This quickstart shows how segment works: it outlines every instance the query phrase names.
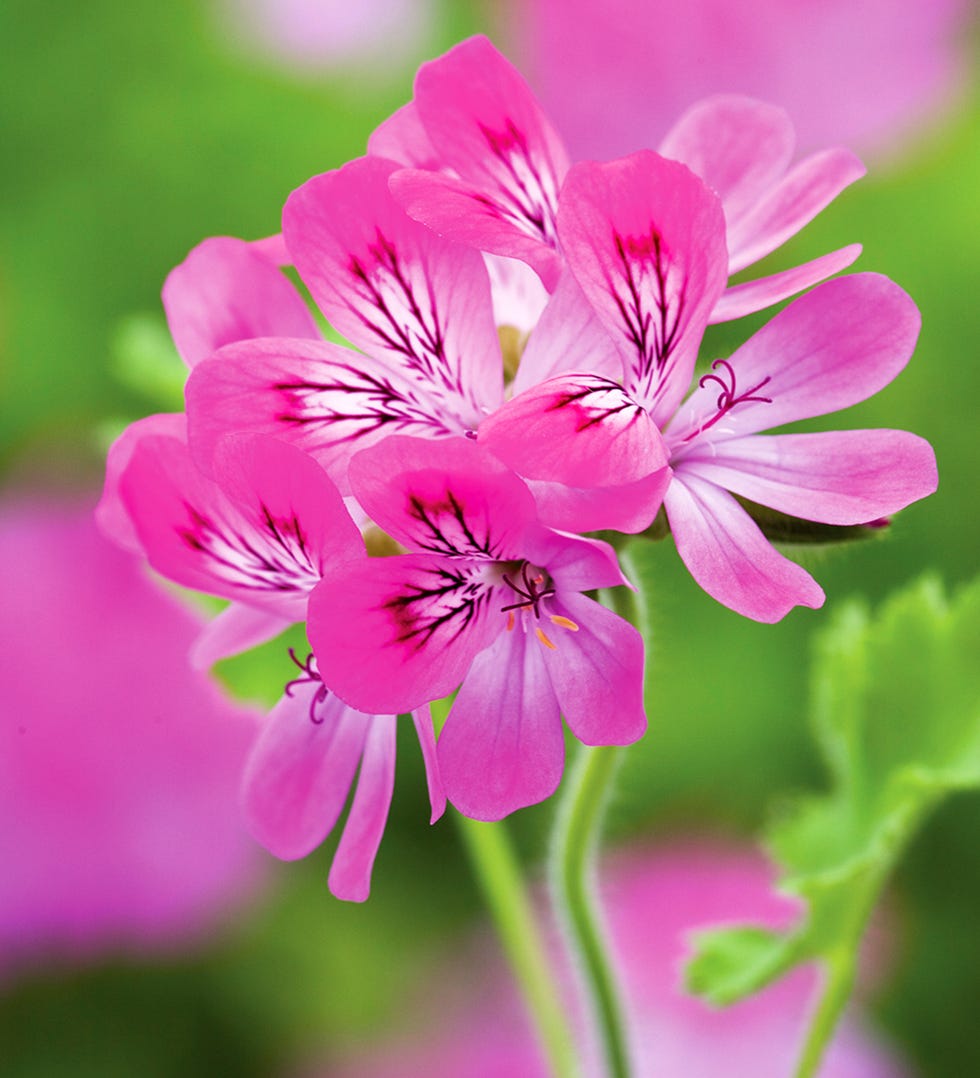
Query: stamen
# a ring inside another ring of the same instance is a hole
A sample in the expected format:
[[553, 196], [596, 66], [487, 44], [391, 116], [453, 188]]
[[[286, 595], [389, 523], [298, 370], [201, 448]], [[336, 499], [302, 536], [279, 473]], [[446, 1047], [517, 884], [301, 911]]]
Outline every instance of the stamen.
[[562, 615], [550, 615], [550, 620], [555, 624], [570, 631], [575, 632], [579, 631], [579, 625], [570, 619]]
[[511, 631], [515, 628], [516, 620], [513, 610], [508, 611], [508, 615], [506, 627], [507, 631]]
[[552, 650], [557, 650], [556, 645], [549, 639], [540, 626], [538, 626], [535, 631], [539, 640], [543, 645]]

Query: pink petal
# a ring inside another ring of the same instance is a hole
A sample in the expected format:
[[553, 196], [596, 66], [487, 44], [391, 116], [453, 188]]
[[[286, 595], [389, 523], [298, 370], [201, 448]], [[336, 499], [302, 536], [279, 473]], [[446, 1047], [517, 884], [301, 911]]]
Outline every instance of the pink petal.
[[285, 619], [242, 603], [234, 603], [209, 622], [196, 639], [190, 653], [191, 664], [197, 669], [207, 669], [219, 660], [247, 651], [276, 637], [292, 625], [293, 620]]
[[129, 464], [135, 449], [142, 439], [154, 435], [168, 436], [182, 442], [186, 440], [186, 417], [183, 413], [152, 415], [131, 423], [117, 438], [109, 448], [106, 465], [106, 473], [102, 495], [95, 509], [96, 522], [103, 534], [119, 546], [132, 552], [142, 554], [143, 548], [127, 509], [121, 499], [119, 487], [121, 477]]
[[556, 790], [564, 767], [564, 747], [559, 707], [542, 655], [547, 649], [534, 638], [517, 629], [502, 633], [496, 642], [476, 658], [455, 700], [438, 743], [439, 760], [449, 799], [460, 812], [476, 820], [498, 820], [518, 809], [544, 800]]
[[709, 321], [713, 324], [734, 320], [774, 305], [789, 297], [798, 293], [850, 266], [862, 252], [862, 244], [852, 244], [810, 261], [772, 275], [728, 287], [713, 308]]
[[418, 738], [423, 759], [431, 810], [430, 823], [434, 823], [443, 815], [446, 805], [446, 798], [438, 763], [435, 735], [430, 708], [426, 707], [412, 711], [412, 717]]
[[281, 336], [319, 339], [320, 335], [314, 320], [301, 296], [273, 262], [262, 254], [263, 247], [230, 237], [215, 237], [200, 243], [167, 277], [163, 290], [163, 302], [174, 343], [190, 368], [225, 344], [254, 337]]
[[757, 436], [727, 440], [687, 456], [678, 468], [678, 475], [695, 475], [753, 501], [804, 519], [839, 525], [864, 523], [888, 516], [935, 491], [938, 482], [934, 452], [928, 442], [908, 432], [889, 430], [860, 430], [791, 435]]
[[330, 871], [328, 881], [331, 893], [341, 900], [363, 902], [369, 897], [372, 868], [384, 832], [394, 788], [397, 716], [374, 716], [368, 730], [354, 797]]
[[632, 743], [642, 736], [648, 726], [644, 706], [644, 643], [639, 631], [616, 614], [584, 596], [562, 590], [548, 611], [571, 620], [578, 628], [573, 631], [557, 623], [549, 626], [545, 617], [541, 619], [542, 627], [555, 648], [545, 650], [544, 657], [564, 718], [576, 736], [587, 745], [623, 745]]
[[527, 559], [535, 565], [544, 566], [563, 593], [587, 591], [599, 588], [610, 588], [622, 585], [631, 586], [622, 572], [614, 549], [603, 540], [559, 533], [544, 527], [529, 534], [526, 550]]
[[278, 857], [289, 861], [306, 856], [324, 840], [336, 823], [345, 804], [369, 731], [378, 718], [352, 710], [335, 697], [329, 697], [318, 707], [317, 716], [323, 721], [315, 722], [310, 717], [310, 700], [317, 690], [315, 685], [295, 686], [293, 696], [284, 696], [269, 715], [249, 758], [243, 779], [242, 800], [247, 824], [254, 838]]
[[[415, 101], [422, 122], [445, 168], [450, 168], [498, 213], [498, 219], [515, 233], [527, 235], [543, 248], [555, 247], [554, 223], [558, 194], [569, 163], [565, 147], [522, 77], [483, 35], [461, 42], [442, 57], [420, 67], [415, 84]], [[518, 256], [515, 252], [489, 247], [497, 253]], [[415, 215], [415, 205], [408, 211]]]
[[490, 279], [495, 323], [498, 327], [511, 326], [523, 333], [528, 333], [537, 325], [548, 302], [549, 296], [540, 279], [526, 263], [515, 259], [484, 253], [484, 259]]
[[755, 433], [801, 419], [823, 415], [863, 401], [892, 381], [906, 364], [914, 348], [920, 324], [920, 314], [909, 296], [889, 279], [876, 274], [855, 274], [826, 282], [786, 307], [725, 362], [735, 377], [735, 397], [756, 389], [755, 399], [736, 404], [718, 421], [719, 384], [704, 379], [665, 433], [675, 462], [684, 443], [701, 437], [713, 441]]
[[479, 250], [524, 261], [537, 273], [545, 288], [554, 288], [563, 266], [553, 242], [542, 239], [544, 225], [539, 226], [538, 221], [546, 220], [549, 232], [554, 229], [551, 210], [547, 218], [541, 218], [535, 202], [528, 208], [525, 204], [491, 199], [480, 185], [438, 172], [404, 169], [393, 174], [390, 185], [393, 196], [411, 217], [440, 235]]
[[292, 265], [291, 257], [286, 246], [281, 232], [251, 242], [252, 249], [268, 261], [279, 267], [286, 267]]
[[619, 382], [624, 376], [623, 358], [614, 339], [595, 313], [572, 274], [565, 271], [533, 330], [521, 358], [513, 386], [515, 396], [549, 378], [577, 371], [586, 372]]
[[548, 527], [578, 533], [609, 529], [631, 534], [645, 530], [651, 524], [659, 509], [672, 474], [669, 467], [664, 467], [632, 483], [598, 488], [580, 488], [538, 480], [526, 480], [536, 502], [539, 520]]
[[369, 355], [387, 358], [404, 376], [446, 402], [447, 407], [474, 428], [485, 410], [497, 406], [502, 396], [502, 369], [499, 342], [493, 320], [488, 274], [479, 253], [454, 245], [406, 216], [389, 194], [388, 179], [396, 164], [370, 156], [353, 161], [336, 171], [316, 176], [290, 195], [283, 212], [283, 232], [297, 269], [332, 326]]
[[351, 463], [350, 484], [359, 503], [383, 531], [411, 550], [435, 555], [506, 559], [521, 556], [524, 533], [536, 518], [533, 498], [526, 486], [515, 474], [470, 439], [436, 441], [393, 436], [358, 454]]
[[626, 364], [625, 388], [650, 409], [654, 420], [661, 425], [673, 411], [689, 385], [703, 331], [728, 276], [724, 217], [718, 198], [685, 166], [646, 150], [602, 165], [588, 162], [574, 166], [565, 183], [559, 217], [559, 233], [568, 264], [586, 295], [624, 353]]
[[509, 401], [483, 422], [477, 439], [504, 462], [527, 477], [579, 487], [621, 486], [639, 480], [666, 466], [668, 456], [659, 431], [646, 410], [614, 381], [587, 374], [566, 374], [535, 386]]
[[461, 558], [452, 559], [417, 554], [371, 559], [326, 576], [310, 597], [307, 631], [325, 684], [356, 708], [375, 713], [402, 713], [448, 695], [460, 684], [474, 658], [503, 628], [506, 620], [498, 615], [497, 589], [483, 583], [484, 564]]
[[410, 101], [390, 115], [373, 131], [368, 140], [368, 154], [387, 159], [410, 167], [435, 170], [441, 167], [440, 159], [423, 126], [414, 101]]
[[197, 464], [208, 471], [217, 442], [231, 431], [247, 431], [268, 434], [297, 446], [316, 459], [343, 491], [348, 491], [347, 469], [352, 454], [393, 432], [413, 433], [426, 438], [463, 433], [468, 425], [422, 382], [411, 378], [389, 360], [376, 360], [330, 343], [270, 338], [231, 345], [193, 370], [186, 389], [190, 442]]
[[713, 189], [721, 199], [730, 235], [733, 224], [782, 178], [792, 159], [795, 137], [791, 120], [783, 109], [750, 98], [733, 95], [717, 95], [695, 104], [684, 113], [661, 143], [658, 151], [664, 156], [684, 163]]
[[665, 498], [665, 508], [680, 556], [698, 584], [718, 601], [736, 612], [758, 621], [770, 623], [778, 621], [795, 606], [820, 607], [825, 599], [822, 590], [800, 566], [778, 554], [749, 516], [727, 492], [694, 476], [685, 476], [671, 483]]
[[835, 147], [813, 155], [798, 163], [773, 190], [750, 210], [729, 225], [728, 238], [730, 257], [729, 272], [734, 273], [760, 259], [783, 244], [836, 198], [843, 189], [862, 177], [867, 172], [862, 162], [848, 150]]

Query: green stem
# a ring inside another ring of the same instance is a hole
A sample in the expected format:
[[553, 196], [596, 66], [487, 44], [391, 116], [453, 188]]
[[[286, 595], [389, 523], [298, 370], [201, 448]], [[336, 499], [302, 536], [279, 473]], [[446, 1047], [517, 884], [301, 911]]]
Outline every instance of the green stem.
[[622, 752], [618, 747], [582, 748], [571, 775], [566, 778], [556, 821], [552, 853], [552, 883], [556, 907], [562, 915], [569, 948], [579, 967], [593, 1011], [610, 1078], [629, 1078], [630, 1070], [624, 1014], [594, 895], [594, 860], [608, 795]]
[[[576, 1078], [579, 1072], [573, 1034], [568, 1024], [560, 993], [553, 976], [533, 905], [525, 885], [520, 865], [503, 822], [485, 823], [453, 813], [458, 831], [489, 910], [504, 951], [518, 984], [555, 1078]], [[443, 725], [451, 703], [447, 699], [432, 706], [437, 731]]]
[[794, 1074], [795, 1078], [814, 1078], [852, 991], [856, 974], [856, 946], [846, 945], [827, 958], [825, 965], [826, 978], [821, 991]]

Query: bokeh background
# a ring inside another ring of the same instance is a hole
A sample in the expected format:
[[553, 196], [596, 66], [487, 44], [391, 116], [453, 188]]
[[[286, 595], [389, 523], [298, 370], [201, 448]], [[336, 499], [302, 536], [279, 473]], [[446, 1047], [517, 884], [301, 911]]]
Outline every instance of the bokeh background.
[[[166, 273], [205, 235], [263, 236], [278, 230], [281, 203], [305, 179], [362, 153], [371, 128], [410, 96], [413, 68], [469, 33], [482, 29], [522, 65], [581, 155], [657, 144], [677, 108], [708, 91], [726, 88], [774, 97], [798, 111], [804, 148], [848, 140], [868, 158], [870, 173], [768, 263], [777, 269], [859, 239], [865, 248], [857, 267], [888, 273], [916, 298], [925, 319], [919, 350], [903, 376], [841, 425], [905, 427], [931, 439], [940, 461], [941, 491], [902, 515], [885, 539], [806, 556], [833, 604], [859, 593], [873, 601], [931, 569], [954, 588], [978, 571], [977, 403], [980, 398], [980, 112], [976, 13], [967, 3], [827, 3], [837, 22], [808, 28], [814, 4], [745, 3], [767, 30], [717, 25], [719, 4], [676, 5], [658, 22], [585, 0], [500, 4], [397, 0], [321, 5], [269, 0], [5, 2], [0, 5], [0, 470], [4, 514], [27, 501], [94, 503], [107, 442], [128, 419], [181, 406], [182, 371], [169, 343], [158, 295]], [[407, 1027], [440, 970], [457, 967], [482, 921], [479, 899], [450, 819], [429, 829], [418, 752], [405, 737], [395, 800], [368, 904], [344, 906], [325, 889], [332, 844], [300, 864], [282, 865], [249, 848], [249, 865], [186, 931], [110, 930], [80, 948], [50, 921], [35, 930], [10, 915], [15, 870], [32, 844], [65, 864], [42, 813], [0, 798], [0, 1044], [2, 1078], [284, 1074], [314, 1058], [324, 1067]], [[705, 833], [751, 844], [778, 798], [824, 784], [806, 721], [807, 643], [826, 612], [796, 611], [777, 627], [752, 624], [712, 603], [687, 576], [669, 542], [645, 548], [636, 559], [649, 601], [651, 730], [630, 754], [610, 817], [610, 842], [621, 844]], [[980, 998], [980, 798], [955, 799], [930, 822], [905, 861], [886, 902], [889, 971], [868, 1002], [873, 1021], [924, 1077], [980, 1074], [975, 1002]], [[63, 629], [57, 604], [83, 601], [61, 584], [37, 591], [36, 611], [17, 622], [44, 669], [29, 691], [14, 692], [16, 649], [0, 654], [0, 721], [8, 731], [53, 705], [73, 733], [61, 750], [84, 757], [87, 726], [125, 720], [125, 707], [60, 651], [82, 646], [85, 629]], [[271, 704], [283, 683], [280, 646], [221, 665], [220, 675], [245, 706]], [[148, 860], [159, 842], [179, 875], [183, 839], [201, 861], [195, 818], [176, 802], [175, 763], [158, 791], [157, 815], [172, 820], [140, 841]], [[101, 840], [95, 824], [72, 837], [79, 878], [38, 868], [30, 885], [70, 903], [103, 869], [84, 844]], [[552, 805], [518, 813], [511, 828], [532, 876], [541, 865]], [[723, 356], [762, 319], [713, 329], [707, 353]], [[113, 657], [136, 686], [155, 649], [136, 647]], [[126, 773], [155, 743], [108, 736]], [[45, 576], [44, 559], [0, 564], [5, 589], [24, 573]], [[88, 571], [52, 548], [52, 580]], [[235, 809], [198, 798], [200, 818]]]

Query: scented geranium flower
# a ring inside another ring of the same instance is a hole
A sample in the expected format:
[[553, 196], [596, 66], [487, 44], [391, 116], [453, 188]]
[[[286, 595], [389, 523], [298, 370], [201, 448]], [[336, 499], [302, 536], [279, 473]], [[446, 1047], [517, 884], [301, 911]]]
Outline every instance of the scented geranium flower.
[[243, 764], [257, 730], [257, 714], [231, 703], [206, 675], [187, 666], [186, 653], [200, 628], [200, 619], [148, 581], [137, 560], [99, 536], [88, 506], [34, 496], [0, 504], [0, 557], [6, 567], [0, 623], [3, 704], [0, 708], [0, 848], [4, 853], [0, 884], [0, 979], [18, 964], [41, 957], [89, 958], [119, 948], [140, 951], [195, 941], [228, 918], [230, 907], [253, 896], [261, 874], [258, 853], [241, 824], [234, 797]]
[[[519, 73], [484, 37], [474, 37], [419, 69], [413, 101], [388, 119], [368, 142], [371, 151], [413, 166], [392, 176], [392, 190], [411, 215], [442, 234], [491, 253], [522, 259], [534, 268], [550, 291], [557, 285], [564, 263], [557, 223], [560, 193], [571, 161], [562, 141]], [[719, 97], [705, 102], [686, 115], [669, 134], [660, 151], [683, 161], [709, 182], [722, 198], [729, 224], [730, 274], [744, 269], [784, 243], [865, 171], [859, 161], [845, 149], [826, 150], [789, 169], [794, 147], [793, 127], [783, 111], [746, 98]], [[719, 300], [710, 320], [725, 321], [769, 306], [848, 266], [861, 250], [853, 245], [786, 272], [738, 286]]]
[[[723, 922], [749, 920], [780, 929], [797, 917], [797, 903], [773, 893], [771, 872], [759, 855], [736, 846], [700, 839], [680, 842], [659, 850], [635, 850], [607, 858], [602, 867], [602, 894], [610, 930], [613, 960], [624, 989], [635, 1072], [638, 1078], [784, 1078], [793, 1071], [819, 979], [815, 968], [802, 968], [752, 998], [721, 1010], [686, 995], [680, 984], [690, 933]], [[459, 1078], [543, 1078], [550, 1073], [513, 985], [482, 943], [472, 948], [467, 961], [441, 970], [431, 989], [417, 994], [432, 1001], [424, 1014], [414, 1014], [410, 1035], [339, 1062], [333, 1058], [328, 1071], [309, 1069], [303, 1075], [330, 1074], [332, 1078], [428, 1078], [437, 1074]], [[821, 1078], [900, 1078], [911, 1073], [867, 1026], [856, 1007], [840, 1026], [820, 1070]], [[605, 1073], [598, 1044], [586, 1033], [579, 1063], [584, 1078], [596, 1078]], [[564, 970], [565, 1006], [578, 1015], [574, 971]], [[475, 982], [473, 968], [482, 972]]]
[[[824, 595], [807, 572], [775, 551], [733, 494], [798, 517], [838, 525], [874, 522], [935, 490], [935, 458], [927, 442], [909, 433], [887, 430], [759, 436], [760, 431], [845, 408], [874, 394], [900, 373], [915, 346], [920, 316], [910, 298], [888, 279], [867, 273], [827, 282], [789, 306], [727, 360], [717, 360], [687, 401], [701, 336], [726, 277], [723, 230], [717, 198], [685, 167], [648, 151], [605, 165], [581, 163], [567, 179], [557, 229], [572, 273], [595, 314], [594, 325], [577, 336], [560, 360], [566, 371], [518, 395], [481, 426], [479, 439], [524, 477], [577, 487], [589, 487], [588, 460], [616, 460], [622, 497], [640, 519], [652, 520], [660, 501], [626, 485], [660, 472], [666, 452], [672, 474], [663, 502], [680, 555], [700, 585], [723, 604], [758, 621], [776, 621], [795, 605], [820, 606]], [[590, 373], [591, 356], [603, 353], [602, 334], [621, 363], [618, 375]], [[589, 527], [595, 527], [594, 506], [589, 505]]]
[[[313, 460], [294, 447], [260, 435], [229, 436], [215, 448], [212, 481], [195, 467], [183, 437], [150, 428], [132, 443], [115, 488], [136, 537], [153, 568], [182, 585], [237, 601], [236, 616], [211, 634], [207, 646], [210, 655], [240, 651], [306, 617], [308, 597], [329, 566], [342, 568], [364, 557], [362, 539], [335, 486]], [[269, 717], [247, 765], [243, 794], [247, 819], [255, 838], [285, 860], [305, 856], [321, 843], [337, 822], [360, 764], [357, 788], [330, 874], [330, 889], [340, 898], [363, 901], [368, 895], [371, 871], [386, 820], [394, 783], [396, 714], [365, 714], [351, 709], [325, 688], [312, 658], [299, 663], [300, 671], [289, 680], [284, 696]], [[442, 814], [444, 802], [436, 766], [431, 715], [423, 708], [412, 712], [427, 768], [433, 819]]]
[[327, 573], [311, 597], [308, 630], [325, 681], [349, 704], [371, 711], [400, 712], [459, 690], [438, 743], [439, 764], [449, 798], [465, 815], [494, 820], [552, 794], [563, 770], [562, 713], [576, 736], [587, 744], [627, 744], [643, 734], [643, 643], [635, 628], [581, 592], [625, 583], [611, 548], [600, 542], [560, 534], [540, 526], [531, 493], [518, 477], [467, 439], [437, 442], [394, 436], [358, 454], [351, 463], [351, 484], [357, 498], [379, 527], [408, 550], [406, 554], [355, 564]]

